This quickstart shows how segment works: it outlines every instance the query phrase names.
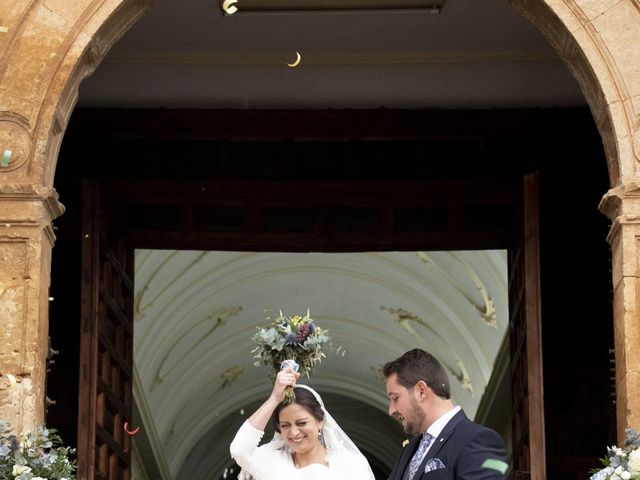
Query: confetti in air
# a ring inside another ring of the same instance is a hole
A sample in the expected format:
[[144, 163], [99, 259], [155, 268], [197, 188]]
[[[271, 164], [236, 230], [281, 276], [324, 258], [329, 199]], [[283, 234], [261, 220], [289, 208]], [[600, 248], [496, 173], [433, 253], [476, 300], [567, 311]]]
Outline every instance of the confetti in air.
[[223, 4], [222, 5], [223, 10], [229, 15], [232, 15], [238, 11], [238, 9], [234, 4], [238, 4], [238, 0], [224, 0]]
[[288, 66], [292, 68], [296, 67], [300, 64], [301, 60], [301, 56], [299, 52], [296, 51], [296, 60], [292, 63], [287, 63], [287, 67]]

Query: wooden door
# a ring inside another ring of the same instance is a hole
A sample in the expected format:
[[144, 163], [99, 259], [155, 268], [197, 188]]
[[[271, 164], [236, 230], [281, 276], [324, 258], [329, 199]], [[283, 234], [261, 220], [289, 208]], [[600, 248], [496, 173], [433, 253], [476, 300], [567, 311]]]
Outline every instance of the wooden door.
[[531, 174], [524, 178], [522, 205], [522, 237], [515, 248], [511, 249], [509, 255], [510, 334], [511, 362], [512, 426], [513, 479], [542, 480], [546, 477], [542, 360], [540, 297], [539, 223], [539, 180], [537, 174]]
[[89, 480], [130, 480], [130, 450], [131, 438], [125, 431], [125, 422], [131, 422], [132, 406], [133, 325], [132, 293], [133, 250], [128, 248], [112, 215], [107, 207], [109, 203], [102, 198], [100, 186], [97, 182], [87, 181], [83, 186], [82, 306], [81, 311], [80, 382], [78, 436], [78, 478]]

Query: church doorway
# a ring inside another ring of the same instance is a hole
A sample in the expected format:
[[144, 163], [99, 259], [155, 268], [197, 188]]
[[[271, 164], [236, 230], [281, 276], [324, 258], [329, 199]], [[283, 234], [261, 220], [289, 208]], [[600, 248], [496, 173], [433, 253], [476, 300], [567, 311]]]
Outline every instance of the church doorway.
[[[185, 138], [169, 138], [153, 124], [153, 117], [168, 115], [188, 126], [190, 113], [129, 111], [126, 116], [120, 112], [78, 110], [61, 154], [61, 191], [66, 183], [70, 197], [81, 199], [83, 183], [85, 199], [76, 204], [92, 205], [84, 216], [72, 207], [65, 217], [81, 239], [95, 238], [95, 233], [85, 233], [89, 222], [117, 247], [110, 250], [111, 272], [127, 273], [121, 268], [132, 263], [134, 248], [285, 252], [340, 252], [504, 249], [512, 254], [532, 251], [518, 247], [523, 244], [523, 181], [533, 171], [545, 171], [545, 155], [564, 143], [553, 136], [552, 122], [585, 122], [584, 111], [539, 112], [540, 118], [531, 122], [530, 112], [453, 113], [443, 120], [442, 114], [395, 112], [382, 113], [324, 112], [211, 112], [209, 118], [214, 131], [222, 131], [229, 115], [237, 115], [256, 129], [251, 141], [215, 138], [189, 142], [194, 150], [175, 161], [176, 152], [184, 152]], [[132, 447], [119, 429], [99, 432], [102, 438], [113, 437], [98, 447], [94, 461], [126, 472], [129, 467], [114, 448], [121, 442], [121, 454]], [[514, 138], [531, 145], [533, 138], [543, 135], [551, 142], [540, 151], [523, 152], [529, 162], [511, 163]], [[523, 408], [538, 407], [541, 414], [543, 402], [528, 404], [526, 371], [510, 365], [509, 369], [520, 381]], [[295, 115], [313, 121], [315, 140], [292, 130]], [[524, 475], [531, 471], [529, 443], [525, 440], [513, 461], [520, 464]], [[529, 437], [527, 415], [512, 406], [510, 416], [518, 421], [516, 432]], [[361, 131], [338, 138], [329, 132], [338, 122], [357, 126]], [[81, 160], [89, 145], [98, 143], [107, 146], [89, 166]], [[266, 116], [282, 138], [282, 125], [290, 124], [287, 140], [273, 141], [275, 133], [263, 130]], [[127, 308], [132, 307], [133, 296], [114, 284], [111, 289]], [[110, 425], [121, 425], [128, 415], [126, 411], [107, 415]], [[119, 168], [110, 161], [112, 151], [124, 152], [121, 160], [126, 169]], [[149, 125], [148, 131], [131, 138], [132, 125]], [[498, 131], [486, 127], [486, 117], [502, 125]], [[94, 272], [77, 283], [95, 282], [100, 274]], [[433, 136], [433, 117], [443, 131]], [[373, 132], [371, 124], [385, 133], [376, 140]], [[475, 114], [482, 119], [470, 127], [469, 118]], [[306, 195], [289, 195], [303, 186]], [[458, 131], [463, 122], [467, 130], [462, 137]], [[531, 307], [531, 299], [520, 304]], [[515, 334], [527, 331], [516, 327]], [[518, 271], [511, 262], [510, 272]], [[542, 416], [534, 420], [543, 425]]]
[[[414, 251], [496, 249], [511, 255], [512, 304], [511, 321], [515, 352], [525, 364], [510, 363], [511, 392], [516, 398], [509, 413], [514, 425], [514, 476], [541, 478], [546, 468], [561, 479], [590, 466], [596, 438], [612, 437], [610, 392], [599, 392], [597, 402], [584, 404], [591, 385], [608, 384], [607, 352], [612, 346], [610, 330], [589, 328], [608, 316], [606, 298], [591, 309], [584, 301], [586, 291], [603, 293], [608, 287], [594, 281], [579, 290], [554, 272], [562, 264], [567, 272], [581, 272], [580, 253], [595, 253], [597, 268], [606, 270], [606, 247], [593, 239], [605, 237], [606, 221], [589, 219], [586, 231], [577, 205], [570, 203], [570, 219], [560, 216], [554, 205], [558, 198], [579, 198], [593, 207], [607, 187], [604, 156], [589, 113], [583, 108], [464, 110], [449, 113], [423, 108], [414, 112], [365, 110], [358, 113], [330, 110], [280, 112], [252, 110], [203, 112], [117, 109], [76, 110], [60, 158], [56, 184], [69, 211], [58, 223], [60, 241], [54, 262], [56, 285], [78, 285], [75, 307], [56, 304], [52, 308], [52, 340], [62, 338], [60, 330], [74, 326], [61, 319], [90, 319], [100, 308], [100, 288], [105, 287], [118, 301], [102, 303], [116, 322], [133, 302], [130, 270], [135, 249], [193, 249], [229, 251], [310, 252]], [[93, 399], [98, 389], [83, 382], [93, 376], [93, 386], [126, 385], [127, 374], [113, 370], [127, 365], [127, 336], [111, 327], [115, 357], [77, 353], [86, 376], [72, 389], [68, 378], [50, 382], [52, 395], [58, 399], [80, 395], [77, 407], [51, 408], [50, 416], [80, 417], [81, 469], [101, 475], [128, 476], [132, 443], [121, 427], [130, 414], [131, 388], [102, 391], [102, 411]], [[540, 303], [540, 291], [527, 299], [525, 285], [535, 285], [540, 279], [548, 301], [542, 336], [546, 335], [545, 348], [528, 342], [525, 329], [516, 326], [527, 317], [515, 314]], [[305, 181], [317, 197], [332, 198], [333, 205], [300, 205], [279, 194]], [[547, 268], [532, 277], [516, 266], [532, 261], [523, 239], [536, 239], [539, 226], [544, 246], [539, 256]], [[535, 193], [534, 172], [539, 172], [542, 218], [526, 207], [525, 192]], [[66, 265], [84, 248], [82, 278], [66, 278]], [[587, 361], [557, 369], [561, 347]], [[88, 323], [77, 344], [88, 348], [91, 327], [97, 339], [101, 326]], [[529, 371], [531, 364], [540, 367], [540, 357], [551, 365], [550, 375], [541, 377], [541, 369]], [[580, 341], [566, 347], [560, 342], [578, 328]], [[609, 278], [587, 270], [583, 278]], [[579, 246], [566, 242], [580, 232]], [[532, 351], [540, 355], [531, 363], [526, 354]], [[540, 386], [535, 395], [529, 395], [530, 387]], [[91, 151], [91, 162], [82, 161]]]

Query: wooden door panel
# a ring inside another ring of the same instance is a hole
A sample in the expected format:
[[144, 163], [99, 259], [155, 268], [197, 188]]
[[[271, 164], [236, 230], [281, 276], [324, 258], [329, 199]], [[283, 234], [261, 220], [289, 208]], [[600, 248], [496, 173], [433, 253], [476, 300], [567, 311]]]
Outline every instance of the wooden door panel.
[[104, 200], [98, 183], [87, 181], [83, 188], [83, 231], [84, 239], [82, 265], [83, 272], [82, 293], [80, 392], [78, 442], [78, 477], [90, 480], [130, 480], [130, 461], [131, 437], [125, 433], [125, 422], [130, 422], [132, 411], [133, 325], [132, 293], [133, 251], [127, 247]]
[[513, 478], [539, 480], [546, 479], [544, 427], [540, 295], [539, 226], [539, 182], [537, 173], [525, 177], [523, 188], [522, 209], [522, 236], [516, 247], [509, 251], [509, 280], [511, 375], [512, 413], [512, 442]]

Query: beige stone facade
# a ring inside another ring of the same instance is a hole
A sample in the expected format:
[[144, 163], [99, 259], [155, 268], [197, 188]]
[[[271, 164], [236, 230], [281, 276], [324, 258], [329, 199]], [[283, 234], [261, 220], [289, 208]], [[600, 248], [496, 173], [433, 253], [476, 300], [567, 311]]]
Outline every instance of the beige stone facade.
[[[50, 222], [64, 212], [53, 186], [57, 154], [70, 115], [75, 105], [80, 81], [94, 70], [111, 46], [152, 4], [147, 0], [0, 0], [0, 118], [0, 318], [0, 417], [11, 419], [18, 429], [29, 428], [43, 419], [45, 367], [47, 342], [50, 259], [55, 239]], [[638, 319], [640, 232], [640, 179], [637, 168], [640, 157], [640, 48], [640, 4], [634, 0], [512, 0], [512, 4], [539, 29], [567, 63], [578, 81], [589, 104], [605, 145], [611, 189], [601, 203], [601, 211], [613, 221], [609, 239], [612, 249], [617, 377], [617, 410], [618, 436], [623, 436], [626, 425], [640, 425], [640, 326]]]

